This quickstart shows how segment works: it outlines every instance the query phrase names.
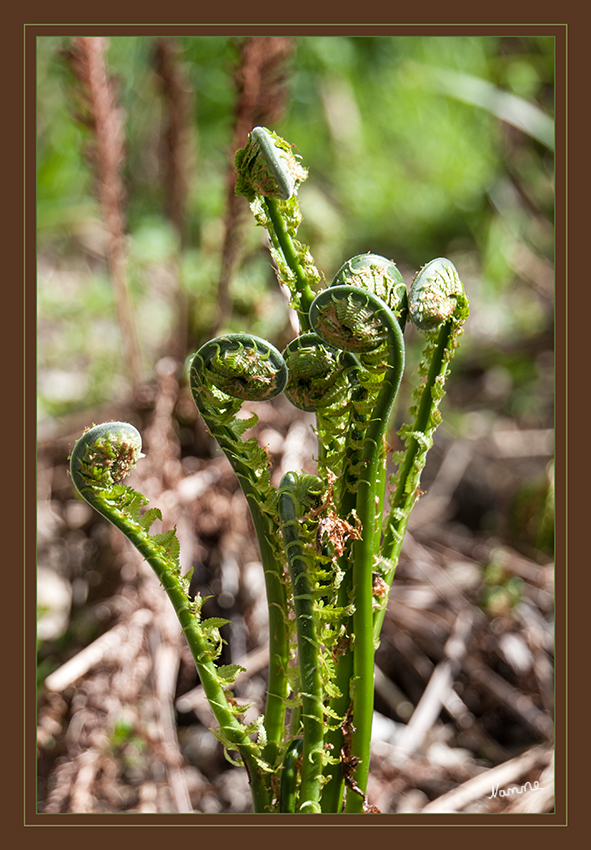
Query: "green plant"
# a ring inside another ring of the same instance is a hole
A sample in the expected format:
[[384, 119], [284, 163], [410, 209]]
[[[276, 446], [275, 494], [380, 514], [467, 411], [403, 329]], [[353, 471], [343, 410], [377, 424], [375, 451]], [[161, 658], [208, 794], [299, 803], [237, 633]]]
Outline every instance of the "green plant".
[[[371, 253], [354, 257], [340, 268], [330, 286], [324, 287], [308, 248], [295, 238], [300, 221], [297, 187], [308, 176], [288, 144], [267, 129], [257, 127], [236, 156], [237, 191], [249, 200], [257, 223], [267, 228], [279, 280], [289, 288], [302, 332], [281, 352], [262, 338], [240, 333], [223, 335], [206, 343], [193, 355], [189, 377], [192, 394], [205, 423], [229, 459], [249, 505], [261, 553], [269, 607], [270, 659], [266, 711], [250, 726], [241, 721], [246, 707], [235, 705], [228, 689], [240, 671], [240, 667], [215, 665], [222, 647], [219, 630], [226, 620], [202, 617], [203, 598], [189, 596], [190, 574], [180, 575], [178, 542], [174, 530], [151, 536], [149, 527], [162, 514], [155, 508], [144, 510], [147, 500], [122, 482], [129, 469], [141, 456], [141, 436], [130, 424], [114, 422], [92, 427], [78, 440], [71, 454], [71, 476], [81, 495], [134, 543], [156, 572], [179, 617], [207, 697], [220, 728], [215, 732], [227, 751], [237, 751], [248, 772], [255, 812], [371, 812], [366, 798], [373, 705], [373, 660], [409, 514], [419, 494], [420, 476], [440, 418], [439, 407], [448, 370], [469, 306], [456, 270], [449, 260], [437, 258], [419, 270], [408, 293], [395, 263]], [[278, 489], [272, 486], [267, 453], [255, 439], [242, 436], [258, 420], [238, 418], [243, 401], [268, 400], [283, 392], [300, 410], [315, 411], [318, 442], [317, 473], [287, 472]], [[387, 428], [404, 369], [404, 328], [409, 319], [426, 336], [409, 422], [399, 432], [405, 448], [394, 456], [399, 468], [392, 480], [386, 507]]]

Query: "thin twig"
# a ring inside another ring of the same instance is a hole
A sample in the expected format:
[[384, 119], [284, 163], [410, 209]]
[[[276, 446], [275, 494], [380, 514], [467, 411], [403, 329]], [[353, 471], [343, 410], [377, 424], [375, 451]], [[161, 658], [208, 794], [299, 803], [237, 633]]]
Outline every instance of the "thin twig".
[[93, 811], [93, 802], [92, 789], [94, 785], [97, 774], [100, 768], [100, 752], [95, 749], [89, 749], [83, 751], [77, 760], [78, 772], [71, 791], [70, 800], [69, 811], [75, 813], [87, 813]]
[[154, 656], [154, 673], [158, 705], [159, 730], [169, 776], [171, 793], [176, 811], [180, 813], [193, 811], [185, 777], [182, 768], [184, 761], [180, 751], [176, 730], [176, 724], [173, 709], [173, 702], [180, 660], [180, 645], [173, 646], [163, 641], [162, 636], [157, 629], [153, 629], [153, 642], [158, 643]]
[[503, 788], [519, 780], [533, 769], [541, 765], [547, 766], [552, 757], [552, 752], [542, 747], [534, 747], [521, 755], [470, 779], [458, 787], [430, 802], [422, 809], [422, 813], [436, 813], [462, 811], [469, 804], [492, 794], [494, 788]]
[[464, 672], [475, 682], [494, 696], [499, 703], [503, 705], [513, 714], [519, 717], [528, 728], [537, 736], [552, 739], [554, 734], [554, 723], [548, 715], [537, 708], [530, 696], [510, 684], [503, 678], [473, 656], [467, 654], [462, 663]]
[[547, 812], [551, 811], [554, 803], [555, 790], [554, 767], [554, 752], [553, 750], [548, 764], [540, 776], [537, 787], [525, 790], [522, 794], [514, 798], [505, 811], [513, 813], [520, 813], [524, 812], [529, 813]]
[[152, 618], [152, 611], [142, 608], [134, 612], [129, 622], [120, 623], [102, 635], [54, 671], [45, 679], [44, 684], [47, 689], [54, 692], [61, 692], [88, 673], [107, 658], [117, 655], [119, 649], [126, 641], [129, 630], [135, 626], [145, 626]]
[[474, 619], [471, 607], [466, 607], [457, 617], [453, 631], [444, 648], [444, 659], [437, 665], [417, 706], [398, 743], [398, 758], [403, 761], [411, 754], [419, 749], [429, 730], [438, 717], [447, 695], [461, 667], [461, 661], [466, 652], [468, 643], [474, 624]]
[[434, 589], [442, 600], [456, 613], [462, 611], [470, 603], [467, 598], [443, 569], [437, 563], [427, 548], [419, 543], [407, 529], [403, 545], [403, 551], [412, 563], [413, 571], [417, 573], [428, 582], [428, 585]]

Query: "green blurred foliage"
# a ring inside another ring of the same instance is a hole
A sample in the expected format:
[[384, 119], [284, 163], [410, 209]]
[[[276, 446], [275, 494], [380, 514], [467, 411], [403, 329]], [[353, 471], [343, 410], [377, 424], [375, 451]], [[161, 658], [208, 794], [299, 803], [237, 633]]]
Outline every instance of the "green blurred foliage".
[[524, 594], [525, 584], [522, 579], [513, 575], [505, 569], [504, 565], [506, 554], [501, 548], [491, 552], [491, 560], [483, 569], [483, 586], [481, 592], [480, 604], [491, 618], [506, 617], [518, 604]]
[[555, 515], [554, 490], [554, 473], [553, 464], [549, 464], [545, 472], [524, 482], [514, 498], [511, 513], [511, 526], [510, 533], [516, 538], [525, 542], [532, 548], [552, 557], [554, 550], [554, 519]]
[[[537, 359], [526, 346], [553, 326], [553, 151], [536, 137], [538, 127], [549, 128], [553, 113], [554, 39], [547, 37], [466, 36], [298, 37], [289, 65], [289, 91], [284, 120], [273, 128], [297, 148], [311, 174], [300, 193], [304, 221], [300, 232], [328, 280], [351, 255], [366, 251], [381, 253], [397, 261], [408, 283], [419, 266], [437, 256], [449, 256], [458, 267], [472, 304], [472, 315], [456, 368], [497, 368], [494, 405], [504, 415], [526, 419], [530, 427], [548, 421], [547, 361]], [[183, 252], [164, 212], [163, 174], [158, 154], [164, 106], [153, 66], [153, 37], [113, 37], [107, 55], [110, 72], [118, 79], [120, 102], [126, 116], [127, 158], [125, 165], [130, 280], [148, 376], [174, 331], [173, 295], [178, 279], [197, 304], [191, 317], [193, 343], [200, 340], [214, 322], [223, 233], [226, 175], [236, 99], [231, 75], [238, 55], [236, 39], [200, 36], [178, 38], [194, 110], [193, 168], [188, 193], [189, 245]], [[89, 138], [72, 119], [71, 78], [59, 52], [69, 44], [67, 38], [38, 38], [38, 173], [39, 414], [42, 419], [84, 408], [127, 393], [98, 205], [93, 195], [93, 178], [82, 153]], [[272, 339], [286, 329], [286, 309], [256, 227], [246, 226], [243, 262], [232, 282], [233, 309], [226, 330], [246, 329]], [[511, 95], [522, 99], [525, 132], [497, 117]], [[474, 83], [486, 83], [490, 97], [484, 105], [474, 102]], [[471, 399], [473, 409], [485, 410], [493, 404], [486, 395]], [[409, 363], [415, 358], [411, 333]]]

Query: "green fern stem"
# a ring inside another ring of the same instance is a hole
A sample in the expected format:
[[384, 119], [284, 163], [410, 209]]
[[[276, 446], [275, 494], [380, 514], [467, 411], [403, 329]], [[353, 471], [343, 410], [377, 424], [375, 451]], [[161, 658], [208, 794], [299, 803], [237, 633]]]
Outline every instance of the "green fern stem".
[[[353, 561], [351, 589], [354, 603], [353, 626], [353, 727], [350, 756], [357, 764], [355, 779], [358, 788], [364, 793], [369, 771], [369, 757], [373, 708], [373, 671], [374, 665], [373, 614], [373, 576], [380, 540], [380, 518], [383, 493], [378, 491], [383, 480], [384, 440], [392, 407], [398, 391], [404, 367], [405, 353], [403, 337], [397, 317], [378, 296], [352, 285], [336, 285], [319, 294], [311, 305], [310, 318], [315, 331], [329, 342], [359, 355], [363, 366], [377, 370], [381, 377], [379, 392], [369, 419], [362, 446], [356, 502], [356, 513], [362, 529], [361, 539], [354, 541], [351, 548]], [[363, 796], [349, 793], [346, 804], [346, 812], [362, 811]]]
[[[362, 461], [361, 448], [369, 417], [361, 411], [368, 402], [368, 388], [357, 379], [361, 366], [357, 360], [357, 369], [349, 374], [352, 388], [347, 418], [348, 429], [344, 455], [342, 459], [342, 472], [338, 513], [340, 517], [347, 518], [351, 516], [356, 507], [358, 487], [358, 471]], [[350, 708], [354, 670], [351, 637], [354, 632], [353, 619], [351, 616], [345, 626], [345, 640], [337, 658], [335, 682], [338, 693], [330, 702], [330, 710], [338, 717], [345, 718]], [[326, 783], [322, 797], [322, 809], [324, 813], [341, 812], [344, 794], [344, 774], [342, 760], [326, 764], [325, 771]], [[343, 555], [337, 561], [343, 575], [338, 593], [337, 605], [344, 608], [353, 597], [352, 544], [350, 539]], [[340, 754], [344, 744], [343, 729], [339, 727], [327, 729], [325, 744], [333, 754]]]
[[[433, 442], [433, 435], [441, 420], [439, 406], [444, 394], [445, 382], [463, 325], [469, 314], [469, 303], [456, 270], [452, 263], [444, 258], [437, 258], [426, 265], [415, 275], [409, 296], [410, 316], [415, 325], [426, 334], [427, 342], [418, 373], [426, 378], [415, 391], [415, 419], [412, 426], [403, 426], [399, 433], [407, 444], [393, 482], [395, 488], [390, 499], [390, 509], [384, 525], [384, 533], [381, 551], [386, 584], [391, 586], [411, 511], [419, 495], [420, 480], [428, 452]], [[378, 640], [386, 610], [387, 593], [374, 616], [374, 639]]]
[[[178, 561], [161, 541], [165, 538], [178, 544], [174, 535], [150, 535], [146, 524], [139, 521], [139, 509], [148, 502], [144, 497], [122, 484], [122, 480], [141, 456], [141, 437], [135, 427], [123, 422], [109, 422], [92, 428], [85, 432], [75, 445], [70, 458], [70, 468], [73, 481], [80, 495], [96, 510], [124, 534], [151, 566], [172, 603], [193, 656], [204, 691], [223, 736], [239, 751], [249, 775], [255, 812], [268, 812], [271, 801], [262, 770], [262, 763], [256, 746], [247, 735], [244, 727], [232, 713], [212, 656], [212, 646], [200, 621], [200, 602], [192, 602], [188, 595], [189, 580], [181, 575]], [[153, 516], [159, 516], [159, 512], [153, 511]]]
[[[341, 695], [330, 700], [330, 710], [343, 719], [346, 715], [351, 702], [351, 683], [354, 671], [353, 664], [353, 653], [351, 647], [346, 647], [338, 662], [336, 670], [335, 685]], [[329, 762], [324, 769], [326, 784], [323, 790], [321, 803], [323, 813], [336, 813], [341, 811], [344, 793], [344, 776], [342, 760], [334, 762]], [[333, 756], [340, 755], [344, 744], [344, 739], [342, 727], [335, 728], [328, 728], [325, 737], [325, 745]], [[347, 582], [349, 589], [351, 583]]]
[[[359, 490], [360, 472], [368, 462], [364, 454], [369, 445], [368, 427], [375, 414], [373, 410], [380, 387], [354, 355], [348, 352], [348, 356], [357, 363], [357, 369], [350, 369], [349, 380], [351, 388], [347, 417], [348, 421], [345, 451], [342, 461], [342, 474], [340, 482], [339, 517], [349, 517], [356, 508]], [[330, 292], [347, 282], [361, 291], [353, 304], [362, 305], [364, 290], [376, 294], [376, 289], [389, 300], [392, 313], [403, 328], [406, 303], [406, 293], [402, 279], [393, 263], [370, 253], [356, 257], [344, 264], [335, 277]], [[355, 680], [353, 646], [345, 644], [337, 661], [335, 684], [340, 694], [330, 701], [330, 710], [343, 719], [350, 708], [352, 684]], [[325, 769], [325, 776], [328, 781], [323, 791], [322, 804], [324, 813], [341, 811], [344, 789], [344, 775], [342, 761], [337, 763], [328, 763]], [[338, 561], [343, 574], [337, 605], [344, 607], [355, 595], [354, 572], [351, 566], [355, 561], [350, 540], [344, 555]], [[385, 450], [382, 444], [378, 466], [379, 475], [376, 480], [375, 518], [381, 516], [385, 487]], [[326, 743], [333, 753], [340, 753], [344, 745], [343, 728], [332, 728], [327, 731]], [[364, 360], [363, 347], [350, 338], [350, 334], [337, 334], [341, 346], [352, 345], [359, 357]], [[346, 634], [350, 636], [356, 634], [354, 618], [346, 625]], [[401, 335], [397, 329], [395, 333], [398, 351], [404, 354]], [[335, 333], [336, 329], [328, 328], [324, 333]], [[376, 348], [375, 340], [369, 347], [369, 351]], [[373, 352], [369, 360], [377, 360]], [[380, 347], [379, 365], [383, 353]]]
[[[367, 397], [367, 388], [359, 384], [357, 373], [361, 367], [355, 356], [329, 344], [316, 333], [308, 332], [297, 337], [289, 343], [283, 353], [289, 370], [289, 379], [285, 394], [298, 409], [316, 412], [318, 443], [318, 471], [324, 481], [329, 482], [329, 472], [335, 478], [329, 489], [329, 501], [336, 504], [339, 517], [350, 518], [356, 503], [355, 470], [361, 459], [359, 452], [347, 451], [347, 429], [352, 430], [360, 442], [367, 418], [358, 413], [356, 406]], [[343, 792], [341, 761], [336, 758], [342, 749], [343, 738], [341, 728], [328, 725], [324, 741], [333, 756], [323, 771], [327, 782], [323, 790], [321, 804], [323, 812], [337, 812], [340, 808]], [[350, 682], [353, 672], [351, 651], [341, 644], [335, 656], [337, 696], [333, 696], [329, 704], [331, 716], [344, 718], [350, 703]], [[350, 549], [348, 545], [346, 552], [336, 560], [341, 577], [337, 595], [336, 608], [346, 609], [350, 604], [351, 582]]]
[[303, 813], [319, 813], [322, 781], [324, 729], [323, 692], [320, 674], [319, 649], [314, 601], [308, 575], [308, 566], [300, 538], [299, 521], [296, 496], [297, 478], [294, 473], [286, 473], [281, 480], [278, 506], [281, 526], [292, 584], [297, 633], [302, 705], [301, 719], [303, 732], [301, 777], [298, 810]]
[[311, 288], [307, 277], [280, 209], [280, 202], [273, 198], [264, 198], [263, 202], [267, 211], [269, 219], [272, 225], [272, 231], [271, 236], [277, 249], [279, 249], [287, 265], [293, 274], [294, 278], [294, 286], [298, 303], [295, 305], [298, 315], [302, 332], [310, 330], [310, 324], [308, 315], [310, 307], [315, 295]]
[[[354, 729], [352, 734], [351, 757], [360, 759], [355, 776], [357, 785], [365, 793], [369, 771], [371, 732], [373, 713], [374, 643], [373, 632], [369, 625], [373, 617], [373, 572], [380, 540], [379, 527], [376, 516], [376, 505], [381, 507], [384, 494], [379, 485], [384, 482], [383, 470], [383, 441], [392, 407], [400, 384], [404, 362], [404, 348], [401, 331], [397, 322], [392, 315], [391, 328], [397, 330], [392, 335], [391, 351], [393, 355], [368, 431], [363, 459], [363, 471], [360, 477], [356, 506], [357, 514], [363, 530], [362, 539], [352, 543], [353, 569], [352, 579], [355, 608], [353, 617], [354, 647], [353, 716]], [[362, 799], [359, 795], [350, 793], [347, 797], [346, 812], [362, 811]]]
[[239, 430], [254, 424], [254, 420], [238, 422], [233, 416], [241, 406], [233, 396], [240, 392], [240, 399], [262, 400], [274, 397], [284, 390], [287, 380], [287, 370], [281, 354], [265, 340], [245, 334], [230, 334], [208, 342], [197, 351], [190, 366], [190, 385], [194, 400], [210, 432], [226, 455], [237, 477], [248, 504], [256, 534], [264, 573], [269, 619], [269, 670], [265, 722], [267, 742], [263, 755], [271, 765], [276, 764], [284, 734], [285, 702], [288, 695], [289, 637], [287, 618], [288, 603], [276, 516], [276, 494], [269, 482], [268, 460], [264, 452], [253, 440], [242, 441]]

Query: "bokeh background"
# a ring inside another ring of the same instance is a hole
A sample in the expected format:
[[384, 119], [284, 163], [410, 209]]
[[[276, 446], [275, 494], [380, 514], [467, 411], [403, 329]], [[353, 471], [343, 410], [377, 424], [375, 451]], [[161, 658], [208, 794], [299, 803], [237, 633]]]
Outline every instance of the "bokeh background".
[[[421, 264], [446, 255], [458, 269], [471, 302], [471, 315], [452, 368], [439, 428], [403, 554], [378, 657], [376, 743], [371, 793], [382, 811], [438, 811], [435, 801], [497, 765], [514, 764], [516, 785], [546, 775], [546, 796], [529, 794], [527, 811], [552, 811], [551, 775], [553, 626], [554, 38], [457, 36], [238, 38], [212, 37], [112, 37], [97, 52], [106, 73], [103, 106], [93, 100], [76, 39], [41, 37], [37, 40], [38, 410], [39, 458], [39, 811], [244, 811], [249, 805], [242, 772], [227, 765], [211, 735], [190, 661], [134, 554], [75, 499], [67, 474], [67, 451], [87, 424], [122, 418], [144, 428], [150, 450], [141, 483], [178, 528], [187, 568], [194, 564], [198, 590], [215, 592], [223, 614], [234, 621], [226, 651], [232, 663], [251, 654], [251, 673], [241, 687], [248, 698], [264, 698], [264, 611], [256, 607], [257, 555], [239, 491], [202, 427], [186, 391], [186, 358], [214, 332], [248, 330], [282, 347], [294, 334], [293, 321], [275, 278], [261, 228], [254, 227], [247, 205], [233, 195], [232, 156], [255, 124], [268, 125], [293, 145], [311, 174], [299, 191], [303, 220], [299, 233], [328, 281], [347, 258], [369, 250], [395, 260], [408, 284]], [[258, 433], [275, 458], [277, 473], [294, 456], [309, 465], [313, 451], [308, 418], [280, 402], [260, 407]], [[414, 735], [412, 751], [401, 761], [396, 746], [427, 690], [449, 635], [464, 634], [464, 653], [431, 708], [431, 723]], [[403, 422], [421, 341], [409, 330], [407, 372], [391, 433]], [[473, 793], [462, 811], [492, 811], [516, 805], [516, 799], [484, 800]], [[108, 634], [119, 649], [82, 654]], [[117, 304], [117, 286], [128, 292], [127, 309]]]

